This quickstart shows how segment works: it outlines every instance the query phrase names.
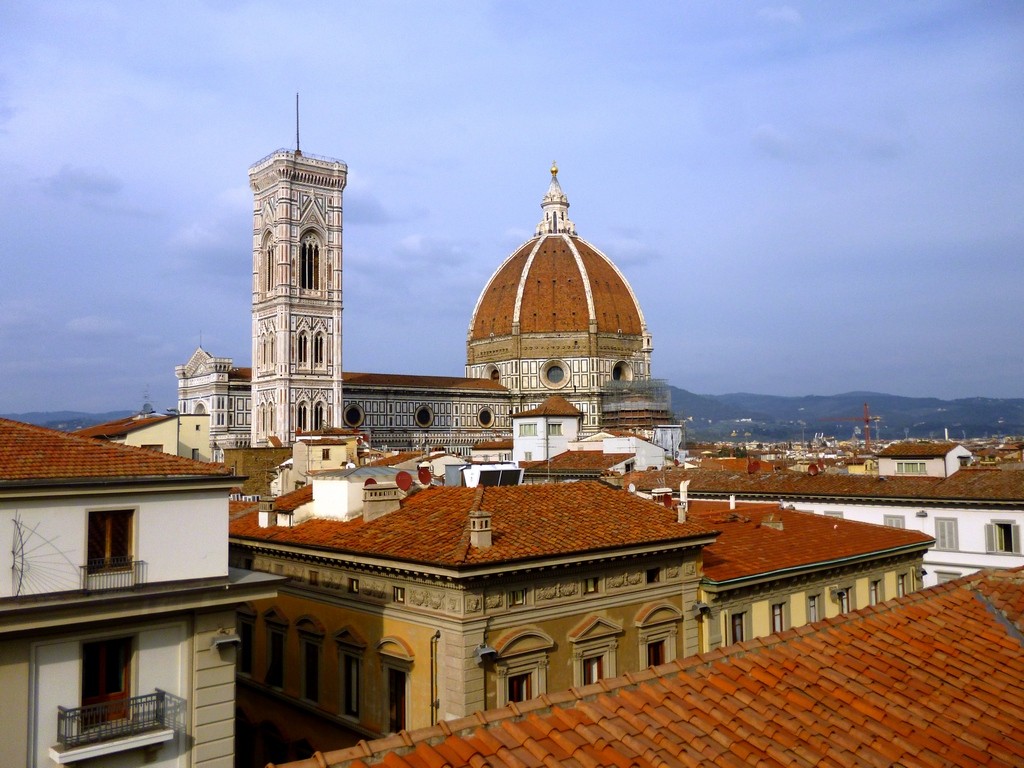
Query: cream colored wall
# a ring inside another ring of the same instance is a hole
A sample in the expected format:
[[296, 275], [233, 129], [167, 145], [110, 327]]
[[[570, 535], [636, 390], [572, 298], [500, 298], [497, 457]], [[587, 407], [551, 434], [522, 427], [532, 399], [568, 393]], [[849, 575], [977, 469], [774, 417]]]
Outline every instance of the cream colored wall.
[[25, 704], [29, 699], [30, 659], [30, 643], [26, 638], [0, 642], [0, 692], [0, 721], [3, 725], [3, 736], [0, 740], [0, 766], [26, 766], [28, 744], [26, 738], [29, 732], [29, 709]]

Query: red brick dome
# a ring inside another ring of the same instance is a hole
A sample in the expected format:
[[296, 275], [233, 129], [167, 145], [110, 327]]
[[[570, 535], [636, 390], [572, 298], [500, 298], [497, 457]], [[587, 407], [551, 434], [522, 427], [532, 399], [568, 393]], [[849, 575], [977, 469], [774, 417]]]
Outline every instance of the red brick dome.
[[592, 245], [574, 234], [542, 234], [521, 245], [498, 269], [486, 285], [477, 303], [470, 327], [470, 340], [477, 340], [514, 334], [539, 334], [592, 331], [637, 336], [646, 332], [642, 312], [628, 283], [609, 258]]

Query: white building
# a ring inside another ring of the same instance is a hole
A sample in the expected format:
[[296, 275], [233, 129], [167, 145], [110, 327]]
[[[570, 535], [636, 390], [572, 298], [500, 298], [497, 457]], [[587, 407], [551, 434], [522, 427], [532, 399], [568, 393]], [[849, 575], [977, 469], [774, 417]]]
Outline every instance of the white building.
[[538, 407], [512, 415], [513, 431], [513, 461], [517, 463], [536, 461], [545, 461], [568, 450], [569, 444], [578, 438], [583, 414], [563, 397], [554, 395], [547, 398]]
[[237, 482], [225, 468], [152, 451], [93, 440], [0, 419], [0, 529], [8, 538], [0, 553], [0, 709], [4, 730], [0, 743], [0, 765], [38, 767], [68, 764], [87, 766], [232, 766], [234, 717], [235, 606], [242, 601], [274, 596], [279, 579], [227, 568], [228, 489]]
[[958, 444], [949, 442], [940, 443], [923, 441], [917, 442], [894, 442], [877, 454], [879, 476], [910, 476], [949, 477], [970, 461], [972, 457], [971, 451]]

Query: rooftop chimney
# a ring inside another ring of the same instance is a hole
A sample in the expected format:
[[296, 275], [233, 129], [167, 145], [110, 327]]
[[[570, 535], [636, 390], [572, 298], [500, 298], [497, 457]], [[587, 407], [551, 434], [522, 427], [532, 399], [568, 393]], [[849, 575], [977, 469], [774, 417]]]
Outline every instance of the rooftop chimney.
[[271, 527], [277, 523], [273, 513], [274, 501], [273, 497], [261, 497], [259, 499], [258, 525], [262, 528], [266, 528]]
[[381, 482], [363, 487], [363, 521], [368, 522], [401, 508], [401, 503], [407, 494], [394, 482]]
[[736, 498], [735, 494], [731, 494], [729, 498], [729, 510], [736, 510]]
[[488, 548], [492, 545], [491, 513], [480, 508], [482, 504], [484, 492], [484, 486], [478, 486], [469, 514], [470, 532], [470, 543], [472, 547], [483, 549]]
[[677, 521], [683, 523], [687, 521], [688, 505], [688, 486], [691, 481], [689, 480], [685, 480], [680, 483], [679, 490], [679, 504], [677, 510]]

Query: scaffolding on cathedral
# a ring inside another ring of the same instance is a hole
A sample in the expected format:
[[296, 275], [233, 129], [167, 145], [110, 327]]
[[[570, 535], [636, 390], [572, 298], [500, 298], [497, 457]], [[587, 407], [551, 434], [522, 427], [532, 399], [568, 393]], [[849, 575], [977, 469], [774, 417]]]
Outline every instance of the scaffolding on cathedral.
[[671, 421], [672, 415], [668, 386], [664, 380], [652, 379], [639, 381], [611, 380], [602, 389], [602, 428], [641, 432], [649, 435], [653, 434], [655, 426]]

